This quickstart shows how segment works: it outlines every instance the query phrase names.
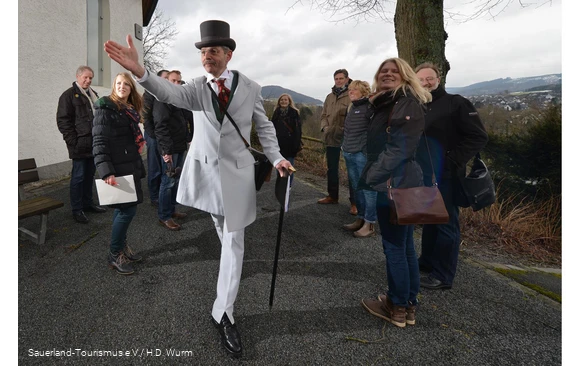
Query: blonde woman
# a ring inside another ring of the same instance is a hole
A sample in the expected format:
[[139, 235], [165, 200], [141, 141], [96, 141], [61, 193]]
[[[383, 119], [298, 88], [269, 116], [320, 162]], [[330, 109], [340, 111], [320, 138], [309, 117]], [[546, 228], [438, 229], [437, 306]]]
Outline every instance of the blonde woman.
[[415, 160], [416, 150], [425, 125], [423, 105], [431, 101], [431, 94], [422, 87], [412, 68], [401, 58], [390, 58], [381, 63], [375, 75], [373, 84], [374, 94], [370, 99], [374, 109], [367, 137], [367, 162], [357, 187], [377, 191], [377, 213], [385, 256], [388, 287], [387, 293], [375, 299], [364, 299], [361, 304], [368, 312], [399, 327], [404, 327], [408, 324], [414, 325], [420, 281], [418, 263], [413, 240], [414, 225], [390, 225], [390, 211], [387, 193], [387, 181], [391, 178], [391, 186], [398, 188], [404, 188], [423, 185], [423, 178], [421, 168]]
[[110, 185], [117, 185], [116, 177], [129, 175], [133, 175], [137, 197], [137, 201], [112, 205], [115, 209], [113, 220], [110, 247], [107, 261], [109, 266], [114, 269], [120, 274], [128, 275], [134, 272], [130, 263], [142, 259], [131, 251], [127, 243], [127, 232], [131, 222], [137, 211], [137, 205], [143, 201], [143, 193], [141, 187], [141, 180], [146, 174], [140, 153], [146, 145], [139, 126], [142, 103], [142, 98], [136, 89], [136, 85], [129, 73], [119, 73], [114, 80], [111, 95], [100, 98], [96, 103], [93, 126], [93, 154], [98, 176]]
[[289, 94], [284, 93], [279, 97], [271, 119], [275, 128], [281, 155], [293, 165], [295, 157], [302, 147], [301, 136], [302, 138], [302, 131], [299, 111], [295, 106], [293, 99]]
[[357, 190], [357, 186], [359, 179], [367, 160], [367, 152], [366, 147], [368, 127], [370, 123], [368, 113], [371, 107], [368, 97], [371, 93], [369, 82], [358, 80], [353, 80], [348, 87], [349, 98], [351, 102], [344, 124], [344, 132], [343, 141], [341, 146], [348, 174], [350, 186], [354, 190], [354, 194], [357, 212], [356, 219], [352, 224], [343, 225], [346, 230], [353, 231], [353, 236], [361, 238], [369, 237], [375, 235], [375, 231], [374, 226], [377, 219], [376, 210], [376, 192], [369, 190]]

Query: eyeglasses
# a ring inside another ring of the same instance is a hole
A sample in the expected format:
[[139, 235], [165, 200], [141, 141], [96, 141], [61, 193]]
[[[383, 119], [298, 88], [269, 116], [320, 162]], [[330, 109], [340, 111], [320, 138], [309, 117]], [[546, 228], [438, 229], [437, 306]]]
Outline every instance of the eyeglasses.
[[209, 54], [212, 56], [216, 56], [220, 54], [220, 48], [211, 48], [209, 49], [202, 49], [198, 52], [203, 56], [207, 55], [205, 54]]
[[430, 83], [434, 81], [434, 80], [438, 78], [435, 77], [428, 77], [424, 79], [420, 78], [419, 79], [420, 82], [423, 83], [426, 81], [426, 82]]

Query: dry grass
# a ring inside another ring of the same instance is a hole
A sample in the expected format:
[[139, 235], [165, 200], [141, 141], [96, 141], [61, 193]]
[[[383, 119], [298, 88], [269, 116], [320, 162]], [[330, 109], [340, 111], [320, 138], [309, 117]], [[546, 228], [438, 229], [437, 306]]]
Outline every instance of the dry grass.
[[[327, 172], [326, 153], [326, 149], [323, 143], [304, 139], [303, 142], [304, 146], [302, 151], [297, 156], [295, 160], [295, 167], [296, 167], [312, 174], [326, 178]], [[340, 184], [347, 187], [348, 185], [348, 179], [346, 166], [343, 157], [341, 153], [339, 167], [339, 174]]]
[[552, 197], [543, 202], [531, 201], [528, 197], [510, 196], [496, 201], [492, 206], [474, 213], [470, 208], [461, 209], [460, 219], [462, 239], [481, 243], [481, 245], [489, 246], [496, 251], [502, 251], [511, 255], [523, 258], [533, 263], [561, 265], [562, 256], [561, 233], [561, 197]]

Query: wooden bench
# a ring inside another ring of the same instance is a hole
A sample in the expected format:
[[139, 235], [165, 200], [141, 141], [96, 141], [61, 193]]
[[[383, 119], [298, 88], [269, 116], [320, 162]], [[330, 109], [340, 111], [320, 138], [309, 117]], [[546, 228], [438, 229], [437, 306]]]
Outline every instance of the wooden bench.
[[46, 236], [48, 217], [49, 212], [53, 210], [64, 206], [63, 202], [47, 197], [38, 197], [29, 199], [25, 199], [24, 189], [23, 184], [32, 182], [39, 181], [36, 163], [34, 158], [18, 160], [19, 182], [19, 199], [18, 218], [19, 220], [35, 216], [40, 216], [40, 228], [37, 234], [23, 227], [19, 227], [19, 233], [28, 239], [32, 239], [36, 244], [44, 244]]

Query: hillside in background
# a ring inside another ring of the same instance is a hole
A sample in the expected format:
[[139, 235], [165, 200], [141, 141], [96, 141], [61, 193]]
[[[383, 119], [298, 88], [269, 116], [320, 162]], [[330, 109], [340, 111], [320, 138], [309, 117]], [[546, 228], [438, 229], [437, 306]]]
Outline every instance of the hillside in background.
[[261, 92], [262, 97], [266, 100], [277, 100], [279, 96], [285, 93], [290, 94], [295, 104], [314, 105], [323, 105], [323, 101], [296, 92], [279, 86], [273, 85], [263, 86]]
[[[464, 87], [446, 87], [447, 92], [467, 96], [496, 95], [513, 93], [518, 92], [528, 92], [550, 90], [554, 96], [562, 94], [562, 74], [550, 74], [546, 75], [518, 78], [501, 78], [489, 81], [480, 82]], [[279, 96], [284, 93], [290, 94], [296, 104], [323, 106], [322, 101], [306, 95], [275, 85], [263, 86], [261, 91], [262, 97], [266, 100], [276, 101]]]
[[518, 92], [536, 88], [542, 90], [549, 86], [553, 89], [559, 90], [562, 83], [562, 74], [551, 74], [547, 75], [519, 78], [503, 78], [477, 83], [464, 87], [446, 87], [447, 92], [452, 93], [460, 94], [465, 96], [484, 95]]

